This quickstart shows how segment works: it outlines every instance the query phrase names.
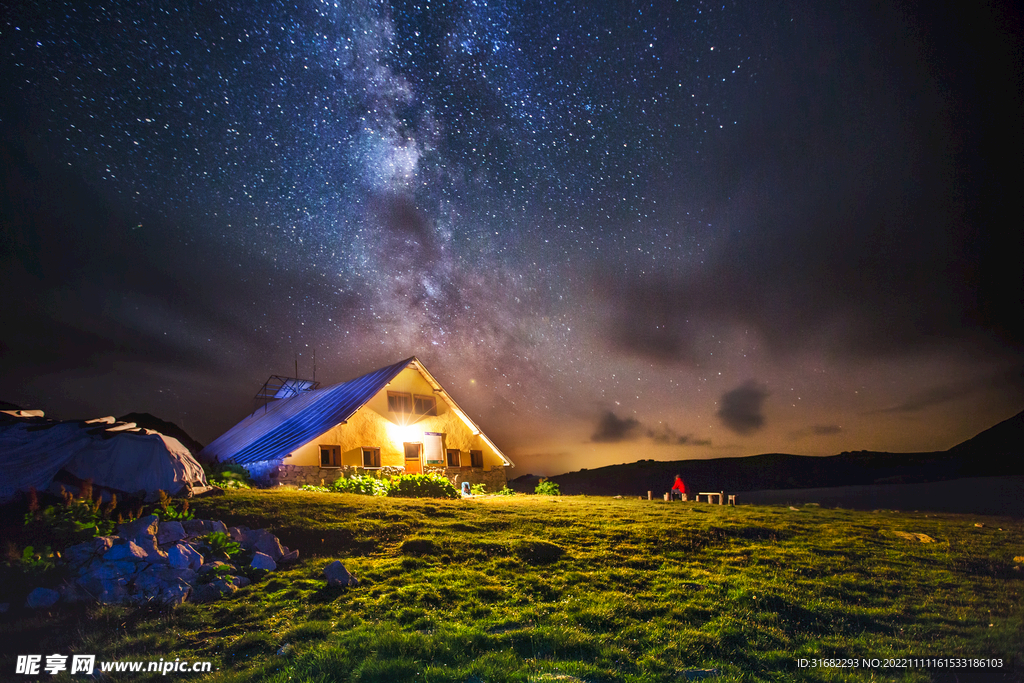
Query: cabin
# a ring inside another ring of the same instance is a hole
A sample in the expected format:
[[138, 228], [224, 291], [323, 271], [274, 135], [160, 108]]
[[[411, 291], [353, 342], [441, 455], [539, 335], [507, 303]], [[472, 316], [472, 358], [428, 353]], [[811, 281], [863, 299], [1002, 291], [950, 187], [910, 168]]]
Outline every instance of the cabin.
[[415, 356], [338, 385], [321, 388], [311, 382], [282, 377], [271, 392], [262, 393], [266, 403], [203, 449], [198, 459], [245, 466], [253, 480], [262, 485], [329, 484], [345, 474], [377, 472], [383, 474], [435, 472], [445, 475], [457, 485], [484, 483], [488, 492], [502, 490], [507, 480], [506, 471], [514, 465], [463, 411]]

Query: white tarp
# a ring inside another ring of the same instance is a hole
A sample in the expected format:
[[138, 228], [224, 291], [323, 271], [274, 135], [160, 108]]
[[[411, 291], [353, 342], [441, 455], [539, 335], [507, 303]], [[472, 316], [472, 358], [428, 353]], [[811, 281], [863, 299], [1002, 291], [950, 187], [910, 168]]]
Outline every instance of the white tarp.
[[186, 483], [196, 486], [207, 486], [203, 470], [183, 445], [176, 439], [151, 431], [110, 433], [106, 426], [109, 422], [100, 423], [81, 421], [56, 422], [33, 416], [29, 419], [16, 419], [23, 416], [13, 416], [14, 420], [0, 421], [0, 471], [4, 475], [0, 480], [0, 501], [10, 500], [19, 492], [33, 487], [40, 491], [46, 489], [60, 470], [64, 469], [80, 479], [92, 479], [94, 484], [129, 493], [144, 491], [152, 496], [160, 488], [172, 496], [182, 491]]
[[88, 448], [80, 450], [64, 465], [64, 470], [81, 479], [92, 479], [93, 483], [129, 493], [145, 491], [148, 495], [162, 489], [171, 496], [179, 493], [186, 483], [205, 486], [206, 482], [202, 468], [185, 447], [175, 438], [154, 432], [147, 434], [125, 433], [95, 442]]

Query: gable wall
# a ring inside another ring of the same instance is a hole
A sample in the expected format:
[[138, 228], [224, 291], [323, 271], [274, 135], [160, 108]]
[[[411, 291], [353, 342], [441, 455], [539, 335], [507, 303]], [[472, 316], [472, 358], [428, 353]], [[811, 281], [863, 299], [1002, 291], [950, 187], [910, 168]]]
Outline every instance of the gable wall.
[[[478, 435], [474, 435], [463, 421], [431, 387], [417, 370], [411, 367], [405, 369], [385, 388], [368, 401], [346, 424], [338, 425], [295, 451], [285, 458], [283, 465], [320, 466], [320, 445], [336, 445], [340, 447], [343, 465], [362, 466], [362, 447], [380, 447], [382, 466], [405, 467], [403, 442], [423, 442], [423, 432], [439, 432], [444, 434], [443, 449], [460, 449], [463, 463], [468, 467], [471, 450], [482, 450], [484, 470], [504, 468], [503, 460]], [[438, 416], [403, 415], [388, 411], [387, 391], [435, 396]]]

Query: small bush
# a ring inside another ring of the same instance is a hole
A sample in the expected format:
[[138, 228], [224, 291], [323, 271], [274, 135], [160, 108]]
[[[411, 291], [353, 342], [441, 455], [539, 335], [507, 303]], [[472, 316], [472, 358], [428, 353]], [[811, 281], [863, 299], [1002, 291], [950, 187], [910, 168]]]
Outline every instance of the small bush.
[[430, 473], [426, 474], [410, 474], [400, 475], [392, 478], [386, 495], [393, 497], [429, 497], [455, 499], [461, 498], [461, 494], [454, 484], [441, 474]]
[[560, 488], [557, 483], [549, 481], [546, 479], [541, 479], [538, 483], [535, 489], [535, 494], [540, 495], [556, 496], [560, 495]]
[[28, 497], [29, 507], [24, 519], [26, 530], [32, 537], [51, 546], [56, 550], [88, 540], [93, 537], [111, 534], [115, 527], [115, 520], [111, 518], [118, 502], [115, 495], [107, 505], [98, 500], [92, 500], [91, 482], [86, 482], [77, 498], [62, 488], [61, 502], [43, 508], [34, 489], [30, 490]]
[[203, 468], [206, 473], [207, 479], [211, 485], [226, 489], [251, 489], [251, 482], [248, 471], [242, 465], [214, 463], [216, 464], [203, 464]]
[[495, 495], [510, 496], [514, 496], [516, 491], [510, 489], [506, 484], [501, 490], [497, 491]]
[[342, 493], [352, 493], [364, 495], [369, 495], [382, 496], [389, 495], [390, 482], [372, 476], [355, 474], [349, 477], [340, 478], [333, 483], [332, 487], [334, 491]]
[[179, 510], [174, 504], [171, 498], [162, 490], [158, 490], [159, 497], [154, 512], [161, 521], [184, 521], [194, 519], [194, 511], [189, 509], [189, 501], [185, 500], [181, 502]]
[[228, 534], [224, 532], [212, 532], [198, 539], [210, 552], [213, 556], [223, 556], [229, 558], [243, 551], [240, 544], [232, 540]]
[[330, 487], [324, 486], [305, 484], [298, 489], [302, 491], [307, 491], [325, 493], [333, 492], [335, 490]]
[[482, 495], [486, 493], [486, 488], [485, 484], [471, 484], [470, 490], [472, 495]]

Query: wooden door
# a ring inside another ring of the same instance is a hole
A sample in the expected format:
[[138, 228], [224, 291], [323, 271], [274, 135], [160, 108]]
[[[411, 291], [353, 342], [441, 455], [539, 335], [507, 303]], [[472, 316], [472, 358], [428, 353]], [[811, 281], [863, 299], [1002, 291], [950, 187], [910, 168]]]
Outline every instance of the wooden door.
[[422, 473], [421, 456], [422, 444], [418, 443], [404, 443], [405, 455], [405, 471], [407, 474]]

